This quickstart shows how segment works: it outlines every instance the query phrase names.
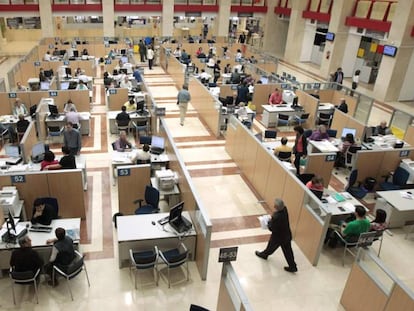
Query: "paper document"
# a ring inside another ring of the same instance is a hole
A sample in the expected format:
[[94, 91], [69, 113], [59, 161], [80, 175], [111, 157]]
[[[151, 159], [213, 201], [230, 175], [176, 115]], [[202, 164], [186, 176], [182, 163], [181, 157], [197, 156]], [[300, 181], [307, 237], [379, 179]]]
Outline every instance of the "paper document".
[[352, 203], [348, 202], [347, 202], [342, 205], [344, 209], [348, 212], [352, 213], [355, 212], [355, 207]]
[[259, 216], [258, 218], [262, 229], [266, 229], [267, 231], [268, 227], [268, 222], [270, 221], [271, 217], [270, 215], [261, 215], [263, 216]]
[[72, 240], [77, 241], [75, 240], [80, 240], [80, 234], [79, 229], [68, 229], [67, 228], [66, 233]]
[[414, 199], [414, 197], [412, 193], [410, 191], [410, 193], [407, 191], [401, 191], [400, 193], [402, 198], [410, 199]]

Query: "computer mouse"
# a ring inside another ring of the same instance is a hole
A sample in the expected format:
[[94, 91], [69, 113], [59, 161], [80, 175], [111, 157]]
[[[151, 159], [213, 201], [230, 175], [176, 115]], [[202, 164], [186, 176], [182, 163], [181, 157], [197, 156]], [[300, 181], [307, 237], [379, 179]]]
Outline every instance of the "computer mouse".
[[155, 225], [156, 224], [155, 221], [150, 222], [153, 224], [151, 225]]

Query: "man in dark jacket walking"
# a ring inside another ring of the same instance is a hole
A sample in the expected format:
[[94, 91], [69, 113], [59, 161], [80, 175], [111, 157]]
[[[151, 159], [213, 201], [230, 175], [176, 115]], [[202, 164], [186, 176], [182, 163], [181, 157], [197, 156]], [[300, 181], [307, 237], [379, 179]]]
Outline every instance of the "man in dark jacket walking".
[[281, 247], [286, 260], [289, 266], [284, 267], [285, 271], [292, 272], [297, 272], [297, 267], [294, 258], [294, 256], [291, 245], [292, 236], [289, 224], [288, 212], [286, 207], [281, 199], [275, 199], [274, 206], [276, 210], [272, 216], [268, 223], [268, 228], [272, 233], [267, 246], [266, 249], [261, 252], [256, 250], [255, 254], [259, 257], [266, 260], [268, 256], [272, 254], [280, 247]]

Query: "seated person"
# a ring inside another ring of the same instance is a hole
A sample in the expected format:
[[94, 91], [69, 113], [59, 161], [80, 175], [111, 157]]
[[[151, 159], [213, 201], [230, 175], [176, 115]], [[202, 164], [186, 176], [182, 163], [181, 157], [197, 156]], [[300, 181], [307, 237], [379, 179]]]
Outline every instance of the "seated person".
[[319, 176], [314, 176], [310, 181], [306, 183], [306, 187], [309, 189], [317, 191], [321, 191], [322, 192], [324, 191], [323, 178]]
[[38, 198], [34, 200], [33, 207], [33, 212], [31, 220], [31, 223], [34, 224], [46, 225], [47, 226], [51, 224], [52, 220], [55, 216], [55, 214], [54, 210], [52, 206], [44, 203], [43, 200]]
[[256, 64], [257, 62], [257, 60], [254, 56], [253, 54], [248, 60], [248, 62], [253, 63], [251, 64]]
[[387, 125], [387, 122], [385, 121], [381, 121], [380, 125], [378, 125], [375, 129], [374, 135], [389, 135], [393, 134], [391, 130]]
[[140, 163], [149, 161], [151, 158], [151, 154], [149, 153], [150, 149], [149, 145], [148, 144], [144, 144], [142, 149], [138, 149], [137, 152], [135, 156], [131, 158], [131, 162], [133, 163], [137, 162], [138, 164]]
[[205, 72], [205, 70], [203, 69], [201, 69], [200, 78], [201, 82], [204, 84], [209, 82], [212, 77], [209, 73]]
[[182, 56], [182, 53], [179, 47], [177, 47], [173, 52], [173, 56], [178, 60], [180, 60]]
[[[66, 230], [60, 227], [55, 230], [56, 239], [49, 239], [45, 242], [48, 244], [53, 244], [53, 246], [49, 262], [45, 267], [45, 272], [49, 275], [50, 279], [48, 282], [49, 285], [58, 285], [57, 279], [52, 281], [53, 270], [53, 266], [56, 266], [62, 269], [63, 268], [71, 263], [75, 257], [73, 241], [70, 237], [66, 235]], [[55, 274], [55, 278], [58, 276]]]
[[284, 103], [283, 101], [282, 94], [279, 90], [278, 88], [275, 88], [274, 92], [270, 95], [269, 100], [269, 105], [278, 105]]
[[70, 98], [67, 102], [66, 104], [65, 102], [64, 109], [64, 113], [68, 113], [69, 112], [73, 109], [76, 113], [77, 110], [75, 105]]
[[83, 80], [79, 80], [78, 84], [76, 88], [76, 90], [88, 90], [88, 88], [86, 84], [85, 84]]
[[49, 51], [47, 51], [44, 56], [43, 59], [45, 61], [51, 61], [51, 56]]
[[82, 52], [82, 55], [88, 56], [89, 54], [87, 49], [85, 47]]
[[115, 141], [114, 146], [114, 148], [115, 150], [120, 152], [129, 151], [132, 149], [132, 144], [127, 140], [127, 136], [125, 131], [120, 131], [119, 138]]
[[386, 221], [387, 215], [386, 211], [382, 209], [377, 209], [376, 212], [375, 219], [371, 222], [370, 227], [370, 231], [381, 231], [387, 229], [388, 224], [387, 223]]
[[231, 73], [230, 82], [232, 84], [239, 84], [241, 81], [241, 77], [239, 73], [235, 71]]
[[241, 120], [241, 121], [246, 127], [251, 128], [252, 123], [250, 122], [245, 105], [245, 102], [240, 102], [239, 105], [239, 109], [236, 110], [237, 116], [238, 114], [238, 119]]
[[128, 76], [126, 74], [124, 78], [120, 83], [120, 87], [123, 88], [127, 88], [129, 90], [133, 89], [132, 88], [132, 84], [129, 80]]
[[54, 56], [60, 56], [60, 52], [56, 46], [52, 54]]
[[224, 73], [227, 74], [231, 73], [232, 70], [230, 64], [226, 64], [226, 66], [224, 68]]
[[56, 160], [55, 159], [55, 154], [51, 151], [49, 150], [45, 152], [43, 161], [41, 163], [41, 170], [44, 170], [45, 167], [51, 165], [52, 165], [60, 163]]
[[75, 76], [77, 77], [83, 75], [84, 74], [83, 70], [79, 67], [78, 67], [75, 72]]
[[108, 72], [104, 72], [104, 86], [107, 88], [109, 88], [111, 84], [113, 81], [114, 80], [110, 77]]
[[39, 71], [39, 81], [42, 82], [48, 82], [49, 80], [48, 76], [47, 78], [44, 72], [43, 68], [40, 68]]
[[242, 53], [240, 49], [237, 49], [237, 52], [235, 56], [235, 61], [241, 61], [243, 57]]
[[130, 100], [124, 103], [123, 107], [126, 107], [126, 111], [129, 112], [133, 112], [137, 110], [137, 106], [133, 98], [130, 99]]
[[16, 91], [27, 91], [28, 89], [27, 87], [22, 85], [21, 82], [17, 82], [16, 85]]
[[352, 133], [348, 133], [345, 137], [339, 152], [338, 151], [334, 166], [337, 167], [343, 167], [345, 166], [346, 154], [350, 146], [357, 146], [357, 144], [355, 142], [354, 137]]
[[21, 100], [20, 98], [16, 98], [13, 109], [13, 114], [16, 118], [17, 117], [20, 115], [26, 116], [28, 115], [28, 111], [25, 105]]
[[187, 64], [190, 62], [190, 57], [188, 53], [187, 53], [185, 49], [183, 49], [181, 55], [180, 59], [182, 63]]
[[26, 235], [21, 237], [18, 241], [20, 248], [14, 249], [11, 255], [10, 261], [10, 265], [14, 271], [18, 272], [33, 271], [33, 275], [37, 270], [43, 266], [43, 261], [39, 255], [32, 247], [30, 236]]
[[133, 75], [135, 79], [138, 82], [136, 83], [141, 83], [143, 81], [139, 68], [139, 66], [136, 66], [133, 72]]
[[203, 54], [203, 50], [202, 47], [199, 47], [197, 51], [196, 50], [196, 54], [197, 58], [202, 52]]
[[348, 105], [347, 105], [345, 100], [343, 97], [340, 101], [340, 103], [337, 107], [336, 105], [336, 108], [344, 113], [348, 113]]
[[76, 169], [76, 162], [75, 157], [71, 152], [70, 148], [66, 146], [63, 146], [62, 149], [61, 149], [64, 155], [60, 160], [58, 164], [52, 164], [44, 167], [44, 170], [48, 170], [65, 169]]
[[73, 128], [78, 129], [79, 129], [80, 121], [80, 114], [72, 107], [69, 112], [66, 113], [66, 122], [70, 122], [73, 124]]
[[117, 121], [118, 126], [125, 126], [129, 125], [130, 121], [130, 116], [126, 111], [126, 107], [125, 105], [121, 107], [121, 112], [117, 114], [116, 119], [116, 123]]
[[27, 129], [30, 123], [28, 120], [26, 120], [24, 115], [19, 115], [19, 119], [16, 124], [16, 128], [18, 133], [24, 133]]
[[287, 145], [288, 141], [287, 137], [282, 137], [281, 140], [281, 145], [275, 148], [274, 150], [274, 154], [277, 158], [278, 157], [280, 152], [292, 152], [292, 147], [291, 147]]
[[329, 140], [329, 135], [328, 135], [326, 127], [324, 125], [320, 125], [317, 130], [314, 131], [309, 138], [309, 140], [319, 141], [324, 140]]

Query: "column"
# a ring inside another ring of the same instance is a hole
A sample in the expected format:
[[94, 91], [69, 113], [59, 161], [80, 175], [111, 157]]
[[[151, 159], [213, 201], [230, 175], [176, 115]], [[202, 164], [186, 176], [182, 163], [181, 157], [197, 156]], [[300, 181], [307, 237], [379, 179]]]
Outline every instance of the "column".
[[53, 20], [51, 1], [49, 0], [39, 0], [39, 10], [41, 22], [42, 37], [55, 37], [55, 33], [54, 18]]
[[114, 1], [110, 0], [102, 0], [102, 4], [103, 24], [103, 33], [104, 37], [115, 37], [115, 28], [114, 23], [115, 19], [114, 8]]
[[161, 35], [164, 36], [173, 36], [174, 20], [174, 0], [163, 0], [162, 11], [162, 22], [161, 20], [162, 26], [162, 30]]
[[352, 77], [355, 62], [360, 41], [360, 37], [350, 34], [349, 33], [349, 27], [345, 25], [346, 16], [351, 16], [354, 4], [354, 1], [344, 0], [336, 0], [333, 4], [328, 31], [335, 33], [335, 38], [333, 42], [327, 40], [326, 43], [321, 64], [320, 73], [322, 76], [329, 77], [329, 74], [335, 72], [338, 67], [343, 67], [344, 77]]
[[[297, 0], [292, 0], [290, 20], [289, 25], [284, 56], [285, 60], [292, 63], [299, 63], [302, 48], [312, 48], [310, 47], [303, 47], [303, 42], [306, 20], [302, 17], [302, 13], [307, 7], [309, 1]], [[267, 32], [266, 36], [270, 35]]]
[[216, 21], [216, 34], [214, 34], [218, 37], [227, 37], [229, 33], [229, 24], [231, 9], [231, 0], [220, 0], [219, 10], [218, 15]]
[[277, 1], [268, 1], [268, 10], [266, 15], [264, 19], [264, 28], [263, 47], [264, 51], [275, 54], [279, 56], [283, 56], [285, 49], [287, 40], [287, 36], [289, 27], [289, 21], [279, 19], [277, 15], [274, 13], [274, 9], [277, 5]]
[[[387, 43], [386, 44], [397, 46], [398, 50], [395, 58], [387, 56], [383, 56], [374, 88], [373, 93], [377, 99], [384, 101], [398, 101], [401, 93], [411, 93], [411, 101], [414, 97], [412, 86], [412, 78], [414, 74], [414, 69], [412, 57], [414, 50], [414, 38], [410, 36], [412, 27], [414, 26], [414, 2], [411, 0], [399, 0], [394, 16]], [[408, 79], [411, 81], [406, 81]]]

